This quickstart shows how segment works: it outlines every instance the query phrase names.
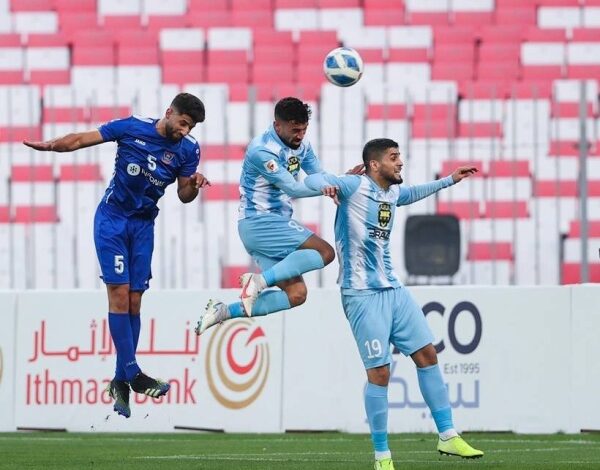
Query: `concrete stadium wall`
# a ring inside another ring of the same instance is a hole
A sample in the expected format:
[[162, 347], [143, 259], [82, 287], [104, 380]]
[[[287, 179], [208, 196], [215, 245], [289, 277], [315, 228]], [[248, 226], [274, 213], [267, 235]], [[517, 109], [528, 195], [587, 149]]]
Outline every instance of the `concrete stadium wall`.
[[[150, 291], [145, 295], [138, 361], [144, 371], [170, 381], [173, 389], [161, 401], [135, 395], [130, 420], [115, 415], [105, 388], [113, 374], [114, 352], [106, 319], [106, 301], [104, 291], [29, 291], [0, 293], [0, 432], [21, 429], [65, 429], [71, 431], [172, 431], [180, 429], [224, 430], [228, 432], [282, 432], [286, 430], [339, 430], [353, 432], [368, 432], [362, 400], [365, 374], [336, 290], [311, 290], [307, 304], [285, 313], [255, 320], [243, 319], [225, 323], [198, 338], [192, 333], [198, 316], [211, 296], [234, 302], [237, 290], [207, 291]], [[423, 307], [434, 334], [458, 429], [549, 433], [600, 429], [600, 409], [592, 405], [600, 394], [600, 377], [594, 373], [600, 350], [596, 337], [600, 327], [600, 285], [583, 285], [566, 287], [416, 287], [410, 289]], [[413, 361], [394, 353], [389, 391], [390, 413], [389, 425], [391, 432], [434, 431], [433, 422], [419, 392]]]

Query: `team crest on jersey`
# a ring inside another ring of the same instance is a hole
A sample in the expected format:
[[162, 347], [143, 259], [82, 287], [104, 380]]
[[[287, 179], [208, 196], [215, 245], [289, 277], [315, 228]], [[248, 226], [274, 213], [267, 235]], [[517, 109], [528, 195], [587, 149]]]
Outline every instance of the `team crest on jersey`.
[[292, 173], [298, 171], [299, 169], [300, 163], [298, 157], [295, 155], [293, 155], [288, 158], [287, 168], [288, 172]]
[[379, 226], [383, 228], [387, 227], [391, 219], [391, 208], [389, 203], [380, 203], [378, 211], [378, 220]]
[[172, 160], [174, 159], [175, 155], [173, 152], [165, 151], [163, 156], [161, 159], [162, 162], [166, 164], [171, 164]]
[[264, 164], [265, 169], [270, 173], [274, 173], [278, 170], [278, 166], [276, 161], [273, 158], [265, 163]]

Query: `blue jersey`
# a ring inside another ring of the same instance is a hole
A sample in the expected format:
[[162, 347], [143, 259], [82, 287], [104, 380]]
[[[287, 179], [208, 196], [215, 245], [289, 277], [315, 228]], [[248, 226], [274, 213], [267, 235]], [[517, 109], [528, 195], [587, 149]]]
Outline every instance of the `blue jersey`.
[[389, 247], [390, 234], [393, 226], [396, 207], [413, 203], [453, 184], [453, 180], [451, 176], [422, 185], [406, 187], [394, 185], [385, 190], [379, 186], [368, 176], [347, 175], [339, 177], [327, 173], [308, 177], [305, 181], [308, 188], [319, 189], [326, 184], [337, 186], [340, 204], [337, 210], [335, 222], [335, 235], [340, 271], [338, 281], [344, 294], [359, 295], [373, 289], [395, 288], [402, 285], [392, 266]]
[[276, 214], [290, 219], [293, 211], [290, 198], [307, 197], [322, 195], [320, 191], [308, 189], [298, 178], [300, 168], [308, 174], [317, 173], [321, 171], [320, 163], [309, 144], [302, 143], [298, 149], [293, 149], [284, 144], [271, 126], [264, 134], [253, 139], [247, 148], [243, 163], [240, 180], [240, 195], [241, 201], [238, 218], [243, 219], [266, 213]]
[[178, 141], [173, 141], [162, 136], [156, 130], [157, 119], [132, 116], [128, 118], [114, 120], [98, 127], [104, 141], [116, 141], [118, 145], [113, 175], [101, 203], [116, 207], [126, 216], [134, 215], [153, 218], [158, 214], [157, 202], [163, 195], [166, 187], [175, 181], [178, 176], [188, 177], [194, 174], [199, 163], [200, 153], [199, 145], [193, 137], [187, 136]]

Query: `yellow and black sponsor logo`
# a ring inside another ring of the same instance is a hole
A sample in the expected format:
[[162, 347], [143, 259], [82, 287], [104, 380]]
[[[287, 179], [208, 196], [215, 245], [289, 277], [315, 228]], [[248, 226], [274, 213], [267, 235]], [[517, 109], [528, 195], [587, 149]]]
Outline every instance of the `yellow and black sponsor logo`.
[[390, 222], [391, 218], [391, 207], [389, 203], [380, 203], [378, 210], [378, 222], [380, 227], [384, 228], [388, 226]]
[[300, 166], [300, 162], [297, 156], [293, 155], [288, 158], [287, 164], [287, 168], [288, 172], [293, 173], [299, 171]]

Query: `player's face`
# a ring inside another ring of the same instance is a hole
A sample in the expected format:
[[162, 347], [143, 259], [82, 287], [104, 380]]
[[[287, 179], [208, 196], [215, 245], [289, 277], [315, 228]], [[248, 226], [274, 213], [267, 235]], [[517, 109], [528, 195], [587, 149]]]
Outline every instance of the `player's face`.
[[282, 141], [289, 147], [293, 149], [298, 149], [300, 146], [306, 133], [308, 127], [308, 123], [299, 123], [295, 121], [282, 121], [276, 120], [274, 124], [275, 131]]
[[165, 131], [167, 138], [174, 141], [178, 141], [190, 133], [190, 131], [194, 128], [195, 124], [194, 120], [186, 114], [181, 114], [169, 107], [166, 114]]
[[379, 165], [379, 173], [381, 177], [391, 184], [400, 184], [404, 181], [401, 176], [401, 172], [403, 165], [400, 155], [399, 149], [393, 147], [386, 150], [382, 159]]

